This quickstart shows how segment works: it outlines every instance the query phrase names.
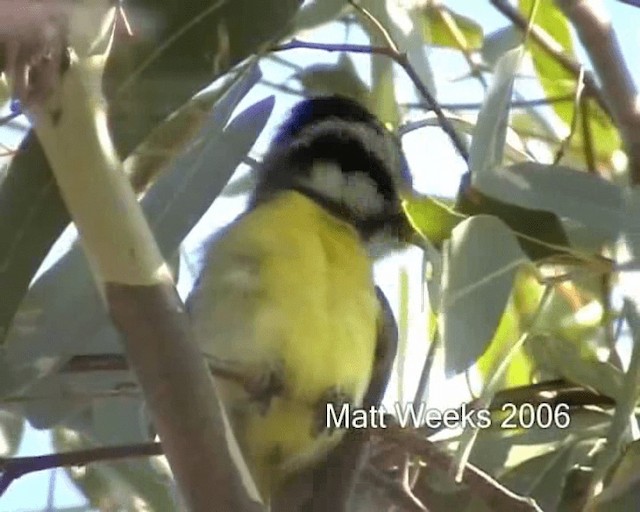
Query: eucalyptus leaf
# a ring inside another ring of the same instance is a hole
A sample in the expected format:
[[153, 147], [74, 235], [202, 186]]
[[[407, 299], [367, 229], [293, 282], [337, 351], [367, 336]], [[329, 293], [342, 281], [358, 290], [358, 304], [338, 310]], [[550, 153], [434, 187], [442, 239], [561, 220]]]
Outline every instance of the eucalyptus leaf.
[[[423, 23], [424, 16], [419, 8], [416, 9], [408, 7], [403, 13], [404, 17], [402, 24], [404, 28], [395, 32], [394, 39], [405, 51], [408, 59], [422, 83], [431, 93], [435, 97], [437, 93], [433, 71], [429, 58], [428, 48], [425, 44], [424, 24]], [[416, 91], [419, 98], [421, 93]]]
[[337, 94], [352, 98], [364, 105], [371, 107], [371, 101], [369, 87], [360, 79], [350, 56], [346, 54], [342, 54], [336, 64], [315, 64], [310, 66], [306, 66], [301, 72], [296, 74], [295, 78], [299, 80], [309, 94], [316, 95], [320, 95]]
[[441, 4], [428, 3], [422, 10], [424, 39], [434, 46], [447, 47], [457, 49], [462, 47], [466, 50], [476, 50], [481, 48], [483, 40], [483, 30], [481, 26], [473, 20], [455, 12]]
[[[394, 76], [393, 61], [385, 56], [377, 55], [371, 55], [371, 99], [370, 104], [372, 112], [385, 124], [395, 129], [400, 125], [400, 114], [397, 103]], [[386, 3], [378, 0], [365, 0], [360, 3], [385, 27], [388, 27], [391, 34], [395, 35], [401, 32], [394, 19], [390, 16]], [[377, 27], [370, 23], [365, 23], [363, 27], [369, 37], [371, 44], [375, 46], [388, 44]]]
[[450, 238], [452, 230], [467, 217], [455, 212], [450, 201], [439, 198], [419, 195], [415, 195], [405, 201], [404, 208], [406, 213], [409, 217], [413, 226], [436, 247], [440, 247], [445, 240]]
[[[589, 353], [581, 354], [580, 347], [572, 342], [553, 337], [539, 336], [535, 340], [537, 359], [542, 368], [549, 370], [571, 382], [575, 383], [596, 391], [601, 394], [616, 400], [620, 400], [623, 384], [624, 374], [610, 363], [597, 360], [594, 353]], [[544, 356], [544, 361], [539, 359]]]
[[[528, 38], [527, 47], [531, 54], [535, 70], [540, 80], [542, 87], [548, 96], [559, 96], [574, 93], [576, 85], [576, 77], [569, 71], [552, 55], [532, 38]], [[537, 9], [534, 24], [546, 32], [555, 41], [557, 49], [566, 55], [575, 58], [569, 22], [560, 9], [552, 2], [546, 2], [543, 7]], [[565, 104], [553, 104], [554, 110], [566, 125], [570, 126], [573, 115], [574, 107], [571, 103]], [[518, 6], [523, 16], [529, 16], [535, 0], [518, 0]]]
[[293, 24], [295, 32], [317, 28], [323, 24], [334, 21], [339, 14], [348, 6], [343, 0], [317, 0], [308, 3], [302, 8], [297, 13], [293, 20]]
[[445, 370], [448, 376], [464, 371], [484, 353], [494, 334], [507, 304], [518, 268], [529, 261], [524, 254], [511, 230], [496, 217], [480, 215], [463, 221], [453, 230], [451, 239], [445, 245], [439, 325], [445, 349]]
[[472, 174], [472, 185], [485, 195], [525, 208], [543, 210], [553, 213], [563, 220], [566, 231], [574, 245], [589, 248], [599, 244], [610, 243], [616, 240], [625, 224], [633, 225], [638, 221], [624, 214], [625, 205], [622, 187], [593, 174], [578, 171], [564, 166], [539, 164], [534, 162], [526, 162], [484, 173]]
[[[109, 124], [117, 151], [124, 158], [146, 138], [150, 131], [201, 90], [226, 73], [232, 66], [257, 53], [287, 33], [302, 0], [237, 0], [230, 2], [215, 0], [195, 0], [186, 4], [148, 0], [128, 0], [125, 11], [135, 32], [135, 37], [125, 36], [118, 30], [111, 49], [103, 80], [104, 95], [108, 106]], [[34, 132], [30, 131], [20, 146], [0, 187], [0, 285], [3, 295], [0, 305], [0, 344], [8, 333], [9, 326], [32, 279], [52, 245], [70, 221], [45, 156]]]
[[473, 175], [482, 175], [502, 165], [509, 117], [509, 112], [515, 75], [522, 57], [522, 49], [518, 47], [505, 53], [500, 59], [496, 67], [492, 84], [483, 103], [473, 134], [469, 157], [469, 169]]
[[0, 410], [0, 457], [11, 457], [15, 455], [19, 448], [22, 441], [25, 429], [25, 421], [23, 417], [7, 410]]
[[623, 455], [606, 486], [603, 490], [594, 500], [594, 510], [599, 511], [617, 510], [626, 511], [635, 510], [640, 496], [640, 441], [634, 441], [627, 446]]
[[485, 63], [493, 67], [505, 53], [516, 48], [521, 44], [523, 39], [522, 32], [516, 27], [512, 25], [508, 25], [485, 36], [481, 50], [481, 54]]
[[500, 481], [513, 491], [523, 496], [528, 496], [534, 499], [539, 506], [545, 511], [555, 511], [562, 496], [567, 473], [572, 461], [572, 455], [574, 443], [569, 442], [552, 452], [532, 458], [511, 469], [500, 477]]
[[[551, 54], [532, 38], [528, 38], [527, 49], [531, 54], [535, 70], [543, 89], [548, 97], [575, 95], [578, 78], [562, 64], [555, 56]], [[594, 156], [600, 165], [610, 166], [612, 154], [621, 147], [621, 140], [617, 131], [610, 118], [594, 100], [585, 98], [582, 109], [586, 108], [587, 119]], [[555, 50], [572, 59], [576, 59], [570, 24], [568, 20], [554, 2], [546, 2], [542, 8], [536, 10], [535, 25], [546, 32], [555, 42]], [[576, 130], [572, 137], [577, 145], [583, 149], [583, 161], [586, 145], [582, 115], [576, 111], [574, 102], [557, 102], [552, 104], [553, 109], [568, 129], [572, 125], [573, 117], [577, 116]], [[528, 16], [535, 0], [518, 0], [520, 10], [524, 16]]]

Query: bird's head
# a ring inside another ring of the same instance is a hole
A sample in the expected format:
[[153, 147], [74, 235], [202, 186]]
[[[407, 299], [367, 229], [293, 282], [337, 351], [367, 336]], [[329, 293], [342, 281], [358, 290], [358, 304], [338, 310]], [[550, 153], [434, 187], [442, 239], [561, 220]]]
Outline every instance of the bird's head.
[[365, 242], [380, 236], [402, 239], [409, 237], [411, 230], [402, 208], [402, 195], [411, 189], [411, 176], [398, 138], [365, 108], [353, 100], [338, 96], [307, 99], [296, 105], [278, 131], [263, 161], [252, 203], [258, 204], [285, 190], [295, 190], [311, 198], [339, 218], [353, 225]]

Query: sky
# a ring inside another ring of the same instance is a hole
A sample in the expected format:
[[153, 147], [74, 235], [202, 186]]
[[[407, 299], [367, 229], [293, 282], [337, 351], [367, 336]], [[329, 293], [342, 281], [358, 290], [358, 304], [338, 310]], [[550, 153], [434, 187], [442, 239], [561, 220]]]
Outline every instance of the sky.
[[[397, 378], [390, 384], [389, 397], [394, 398], [403, 393], [405, 399], [413, 394], [416, 377], [424, 359], [427, 323], [422, 301], [421, 256], [417, 250], [403, 252], [376, 265], [376, 279], [396, 308], [399, 296], [398, 277], [401, 270], [407, 273], [411, 299], [409, 303], [410, 330], [404, 360], [409, 362], [404, 370], [405, 379], [401, 384]], [[436, 128], [412, 131], [402, 141], [414, 176], [414, 185], [419, 192], [451, 197], [456, 193], [461, 175], [466, 170], [445, 136]], [[0, 512], [48, 510], [51, 505], [58, 509], [83, 506], [87, 501], [69, 482], [63, 470], [57, 470], [54, 477], [55, 491], [50, 494], [53, 472], [34, 473], [18, 479], [0, 500]], [[467, 73], [467, 65], [455, 51], [432, 50], [427, 53], [436, 78], [437, 98], [442, 103], [464, 101], [482, 101], [483, 91], [475, 80], [456, 80]], [[184, 297], [189, 291], [192, 280], [190, 269], [197, 268], [197, 256], [203, 241], [215, 231], [235, 218], [244, 209], [244, 202], [237, 198], [220, 197], [185, 241], [182, 252], [189, 264], [179, 283], [179, 290]], [[603, 2], [611, 15], [626, 59], [636, 83], [640, 83], [640, 10], [613, 0]], [[508, 24], [507, 20], [484, 0], [446, 0], [445, 4], [455, 11], [476, 20], [487, 34]], [[251, 153], [258, 159], [279, 121], [299, 98], [277, 92], [276, 105], [271, 119]], [[17, 454], [22, 456], [52, 453], [52, 448], [48, 432], [29, 429]], [[334, 54], [298, 50], [287, 53], [286, 58], [299, 65], [335, 62], [339, 56]], [[319, 41], [342, 41], [344, 26], [335, 24], [306, 35], [301, 39]], [[265, 60], [261, 66], [265, 77], [271, 82], [283, 82], [293, 72], [287, 67]], [[238, 106], [238, 112], [275, 91], [269, 87], [257, 85]], [[413, 89], [398, 71], [396, 85], [400, 101], [413, 100]], [[66, 237], [54, 248], [43, 268], [51, 264], [65, 250], [73, 236], [73, 230], [68, 230]], [[367, 56], [352, 56], [356, 67], [363, 79], [368, 80], [369, 66]], [[432, 406], [444, 405], [458, 391], [463, 399], [461, 387], [449, 386], [450, 393], [433, 398]], [[542, 96], [542, 92], [534, 86], [527, 86], [520, 91], [531, 98]], [[367, 43], [362, 33], [353, 30], [351, 43]], [[0, 131], [0, 142], [16, 145], [6, 131]], [[586, 63], [585, 55], [577, 44], [580, 60]], [[289, 79], [285, 84], [298, 89], [295, 80]]]

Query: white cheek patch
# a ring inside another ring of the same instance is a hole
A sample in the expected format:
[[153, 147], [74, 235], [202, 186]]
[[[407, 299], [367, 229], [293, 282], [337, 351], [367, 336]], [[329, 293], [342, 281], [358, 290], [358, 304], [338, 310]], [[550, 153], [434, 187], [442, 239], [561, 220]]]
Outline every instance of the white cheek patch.
[[381, 214], [384, 210], [384, 201], [375, 183], [367, 173], [363, 171], [344, 173], [336, 163], [323, 161], [315, 161], [308, 177], [303, 180], [303, 184], [319, 194], [343, 205], [360, 217]]

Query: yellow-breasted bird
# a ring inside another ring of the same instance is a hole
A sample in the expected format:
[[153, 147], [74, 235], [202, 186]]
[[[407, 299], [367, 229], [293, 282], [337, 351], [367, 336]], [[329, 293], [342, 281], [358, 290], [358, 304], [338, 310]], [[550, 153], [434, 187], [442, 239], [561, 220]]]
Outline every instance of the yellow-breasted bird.
[[265, 502], [284, 479], [322, 459], [341, 440], [343, 430], [326, 428], [326, 404], [349, 404], [354, 407], [376, 405], [382, 397], [395, 352], [395, 323], [383, 295], [374, 285], [368, 247], [376, 240], [405, 238], [411, 230], [401, 207], [401, 194], [412, 185], [399, 140], [360, 104], [341, 96], [306, 99], [295, 107], [277, 133], [258, 171], [258, 182], [247, 211], [208, 243], [202, 270], [187, 303], [196, 336], [206, 356], [244, 378], [217, 378], [215, 382], [245, 459]]

